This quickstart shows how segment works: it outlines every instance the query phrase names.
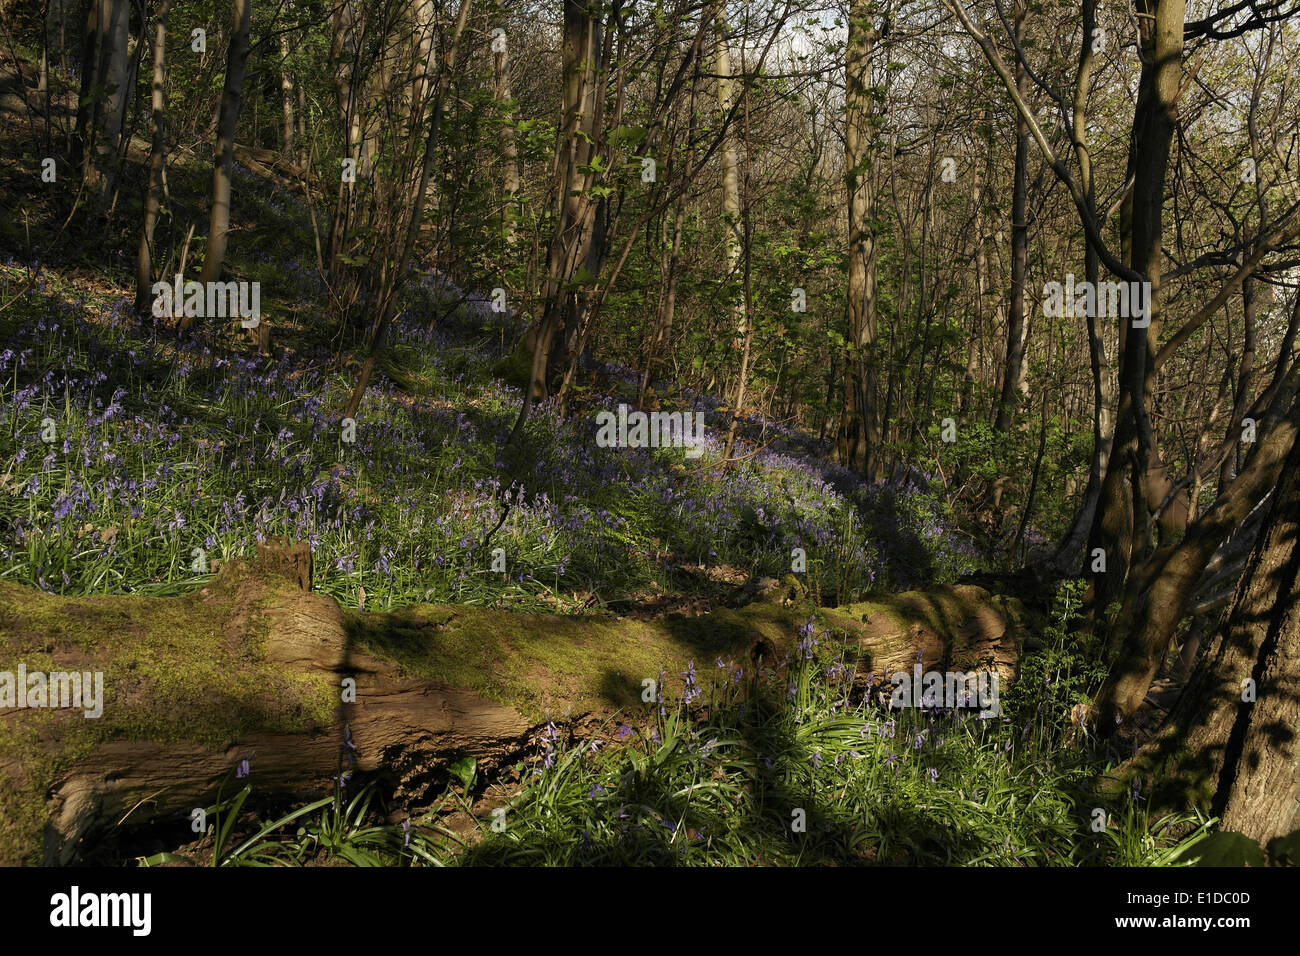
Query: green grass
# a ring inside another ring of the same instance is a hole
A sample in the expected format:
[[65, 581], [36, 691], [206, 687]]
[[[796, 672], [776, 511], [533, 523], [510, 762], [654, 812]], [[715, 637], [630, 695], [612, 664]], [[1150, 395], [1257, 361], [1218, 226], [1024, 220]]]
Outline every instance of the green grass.
[[[1055, 729], [1068, 724], [1069, 696], [1036, 682], [1018, 685], [1002, 702], [1005, 717], [984, 719], [974, 711], [888, 710], [871, 692], [855, 650], [830, 628], [814, 628], [799, 650], [757, 675], [733, 659], [706, 662], [659, 685], [683, 687], [682, 697], [671, 701], [661, 690], [578, 738], [564, 723], [547, 722], [526, 759], [514, 768], [520, 783], [479, 804], [469, 836], [455, 834], [441, 823], [452, 810], [463, 816], [486, 787], [469, 758], [456, 762], [446, 794], [423, 814], [391, 825], [363, 809], [377, 796], [373, 781], [357, 790], [345, 808], [337, 794], [302, 811], [322, 815], [313, 826], [248, 827], [241, 850], [253, 862], [375, 865], [964, 865], [968, 866], [1187, 865], [1213, 822], [1191, 813], [1152, 819], [1140, 794], [1127, 793], [1114, 804], [1098, 804], [1089, 783], [1104, 766], [1086, 739], [1065, 740]], [[1087, 671], [1066, 638], [1072, 599], [1067, 593], [1051, 641], [1025, 661], [1031, 673], [1049, 666], [1064, 680]]]

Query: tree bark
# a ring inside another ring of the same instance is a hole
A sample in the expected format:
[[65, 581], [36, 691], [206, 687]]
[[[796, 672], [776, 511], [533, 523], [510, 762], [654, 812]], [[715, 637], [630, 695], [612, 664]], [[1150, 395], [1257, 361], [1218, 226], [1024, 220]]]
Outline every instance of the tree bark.
[[[729, 124], [723, 135], [719, 153], [722, 170], [722, 215], [725, 255], [724, 288], [735, 289], [742, 257], [743, 235], [738, 153], [732, 128]], [[715, 58], [717, 112], [720, 122], [726, 123], [735, 106], [735, 100], [725, 7], [719, 3], [715, 8], [716, 49]], [[726, 295], [731, 317], [733, 347], [741, 349], [746, 335], [746, 316], [742, 293], [737, 290]]]
[[282, 147], [285, 158], [299, 166], [295, 153], [294, 84], [292, 76], [287, 66], [289, 54], [288, 35], [282, 34], [280, 38], [280, 80], [282, 123]]
[[[272, 543], [249, 561], [231, 561], [204, 589], [175, 599], [125, 596], [59, 597], [0, 580], [0, 662], [43, 655], [51, 630], [84, 636], [89, 622], [111, 621], [103, 634], [128, 634], [130, 643], [84, 639], [76, 651], [78, 669], [104, 672], [104, 724], [74, 712], [19, 709], [5, 718], [16, 741], [40, 732], [41, 746], [0, 755], [0, 864], [67, 865], [126, 815], [132, 826], [155, 822], [183, 832], [190, 809], [209, 805], [222, 781], [246, 758], [256, 791], [302, 798], [327, 793], [338, 771], [345, 726], [352, 736], [358, 770], [383, 770], [407, 791], [435, 796], [439, 769], [456, 756], [473, 755], [485, 775], [516, 761], [549, 714], [605, 715], [639, 706], [642, 680], [666, 669], [669, 696], [681, 696], [680, 674], [692, 658], [723, 656], [750, 671], [757, 654], [771, 660], [794, 648], [811, 607], [784, 587], [738, 609], [720, 608], [701, 616], [638, 620], [502, 612], [470, 606], [415, 605], [385, 614], [341, 609], [331, 597], [311, 592], [311, 561], [308, 547]], [[819, 609], [826, 622], [851, 638], [863, 653], [857, 668], [884, 676], [922, 669], [995, 669], [1003, 681], [1014, 679], [1023, 608], [975, 587], [956, 587], [901, 594], [872, 604], [869, 623], [861, 606]], [[207, 687], [182, 689], [184, 704], [158, 693], [157, 673], [190, 673], [186, 654], [201, 654]], [[355, 700], [343, 697], [343, 678], [355, 680]]]
[[844, 406], [837, 442], [837, 455], [844, 465], [871, 479], [877, 477], [882, 429], [879, 412], [876, 357], [871, 354], [876, 338], [876, 242], [874, 216], [876, 174], [873, 166], [878, 152], [873, 121], [876, 112], [871, 87], [871, 70], [877, 31], [872, 21], [872, 7], [863, 0], [854, 0], [850, 8], [846, 54], [846, 121], [845, 162], [848, 197], [849, 270], [847, 307], [849, 334], [844, 383]]
[[396, 309], [396, 294], [407, 275], [418, 239], [441, 132], [444, 105], [452, 73], [457, 61], [461, 41], [473, 0], [461, 0], [445, 62], [439, 72], [419, 180], [412, 209], [409, 216], [399, 258], [378, 291], [378, 300], [380, 312], [371, 346], [359, 372], [358, 377], [342, 418], [355, 418], [381, 352]]
[[[216, 157], [211, 192], [209, 232], [204, 261], [199, 278], [201, 283], [214, 282], [220, 278], [228, 245], [235, 136], [241, 104], [248, 55], [252, 0], [234, 0], [234, 23], [229, 45], [225, 80], [218, 123], [218, 132], [215, 148]], [[182, 317], [180, 328], [184, 331], [191, 323], [191, 316]]]
[[[1026, 353], [1025, 284], [1028, 262], [1028, 178], [1029, 133], [1025, 119], [1016, 113], [1015, 146], [1012, 197], [1011, 250], [1011, 270], [1007, 317], [1006, 359], [993, 427], [995, 432], [1004, 434], [1010, 431], [1019, 400]], [[1013, 19], [1016, 42], [1023, 43], [1027, 4], [1016, 3]], [[1027, 77], [1023, 66], [1017, 59], [1015, 76], [1017, 89], [1023, 97], [1026, 93]], [[995, 499], [994, 508], [1000, 508], [1000, 501]]]
[[128, 53], [130, 6], [127, 0], [91, 0], [88, 8], [83, 50], [81, 96], [73, 142], [73, 164], [81, 168], [83, 182], [98, 212], [103, 212], [114, 190], [126, 108], [129, 98], [128, 79], [130, 68]]
[[1295, 730], [1300, 726], [1300, 478], [1300, 443], [1295, 443], [1285, 463], [1262, 530], [1256, 540], [1225, 625], [1202, 654], [1183, 693], [1159, 731], [1126, 766], [1120, 776], [1150, 776], [1154, 800], [1172, 810], [1194, 805], [1222, 818], [1221, 829], [1244, 833], [1269, 850], [1271, 842], [1300, 828], [1300, 751]]
[[144, 218], [137, 255], [137, 273], [135, 309], [137, 316], [144, 318], [151, 313], [153, 275], [152, 270], [152, 252], [154, 232], [160, 210], [165, 162], [165, 89], [165, 44], [167, 20], [172, 0], [163, 0], [156, 15], [155, 34], [152, 53], [153, 71], [151, 101], [152, 135], [148, 180], [144, 202]]
[[[1058, 570], [1072, 574], [1078, 566], [1078, 558], [1094, 521], [1110, 456], [1114, 433], [1112, 413], [1115, 403], [1115, 387], [1097, 317], [1090, 313], [1087, 317], [1090, 365], [1093, 390], [1093, 451], [1090, 459], [1088, 480], [1077, 512], [1052, 559], [1052, 563]], [[1074, 92], [1073, 109], [1074, 150], [1079, 166], [1079, 183], [1091, 216], [1096, 217], [1095, 186], [1093, 176], [1090, 145], [1087, 139], [1088, 95], [1094, 70], [1095, 55], [1092, 48], [1096, 27], [1096, 0], [1084, 0], [1082, 7], [1083, 32]], [[1085, 247], [1085, 280], [1095, 288], [1100, 276], [1100, 263], [1097, 251], [1090, 242]]]
[[519, 196], [521, 185], [520, 167], [516, 140], [515, 109], [512, 99], [509, 71], [508, 47], [503, 36], [500, 48], [493, 51], [494, 82], [494, 95], [504, 114], [498, 130], [498, 143], [502, 164], [502, 181], [503, 199], [502, 226], [507, 248], [514, 248], [518, 240], [517, 223], [520, 215]]
[[1285, 416], [1263, 422], [1264, 434], [1235, 482], [1193, 526], [1176, 546], [1165, 545], [1134, 570], [1120, 614], [1112, 626], [1112, 634], [1123, 636], [1119, 654], [1097, 696], [1098, 727], [1103, 734], [1112, 731], [1118, 722], [1135, 714], [1166, 655], [1176, 627], [1201, 576], [1217, 548], [1276, 484], [1283, 462], [1290, 453], [1300, 426], [1300, 402], [1295, 400], [1300, 387], [1300, 370], [1292, 369], [1278, 395], [1278, 406], [1288, 409]]
[[[517, 442], [533, 406], [550, 394], [550, 369], [562, 365], [564, 342], [582, 324], [588, 294], [573, 281], [583, 269], [591, 282], [603, 256], [603, 236], [597, 236], [598, 204], [589, 193], [597, 178], [591, 162], [604, 151], [603, 114], [608, 45], [602, 43], [604, 24], [585, 0], [564, 0], [562, 113], [555, 160], [556, 189], [555, 226], [548, 249], [543, 314], [536, 326], [528, 386], [507, 443]], [[556, 342], [562, 329], [565, 333], [564, 341]]]
[[1253, 681], [1254, 703], [1241, 702], [1228, 710], [1234, 721], [1226, 740], [1224, 768], [1220, 774], [1218, 799], [1223, 805], [1221, 828], [1251, 837], [1268, 850], [1273, 842], [1300, 829], [1300, 646], [1300, 486], [1300, 443], [1295, 444], [1284, 468], [1263, 531], [1258, 539], [1228, 622], [1224, 643], [1237, 649], [1242, 667], [1219, 675], [1221, 685], [1235, 686], [1240, 700], [1243, 681]]

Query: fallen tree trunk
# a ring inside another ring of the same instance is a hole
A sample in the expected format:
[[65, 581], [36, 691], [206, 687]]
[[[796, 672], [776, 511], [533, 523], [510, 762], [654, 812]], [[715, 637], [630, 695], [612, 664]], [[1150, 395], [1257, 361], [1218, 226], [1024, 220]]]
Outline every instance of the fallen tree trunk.
[[1013, 678], [1022, 616], [1018, 604], [973, 587], [944, 588], [834, 609], [816, 609], [787, 587], [745, 607], [648, 621], [515, 613], [452, 605], [417, 605], [381, 614], [343, 609], [329, 596], [311, 593], [310, 552], [303, 545], [262, 547], [254, 560], [231, 562], [203, 589], [175, 599], [131, 596], [60, 597], [0, 582], [0, 671], [103, 673], [102, 716], [90, 720], [72, 706], [5, 706], [0, 717], [0, 863], [74, 864], [97, 838], [118, 825], [175, 827], [178, 844], [190, 836], [189, 811], [212, 804], [220, 786], [244, 759], [259, 794], [307, 799], [329, 791], [348, 741], [359, 771], [383, 770], [410, 802], [435, 798], [450, 758], [473, 755], [483, 776], [519, 759], [548, 718], [588, 726], [621, 708], [634, 720], [649, 707], [641, 702], [642, 682], [667, 671], [666, 695], [678, 696], [686, 663], [722, 657], [750, 670], [759, 656], [768, 664], [797, 644], [799, 628], [812, 616], [849, 636], [864, 653], [859, 666], [882, 675], [912, 669], [918, 649], [925, 669], [996, 668], [1004, 680]]

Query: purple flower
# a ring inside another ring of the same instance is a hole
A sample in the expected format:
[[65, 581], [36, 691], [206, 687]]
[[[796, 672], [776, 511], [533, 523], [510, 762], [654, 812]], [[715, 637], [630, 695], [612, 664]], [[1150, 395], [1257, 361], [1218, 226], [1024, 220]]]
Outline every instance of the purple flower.
[[626, 739], [633, 732], [631, 727], [627, 724], [623, 723], [616, 732], [616, 737], [620, 740]]
[[236, 773], [236, 777], [240, 779], [247, 777], [251, 771], [249, 758], [242, 758], [237, 766]]
[[937, 783], [938, 775], [938, 770], [934, 768], [930, 768], [926, 771], [931, 783]]

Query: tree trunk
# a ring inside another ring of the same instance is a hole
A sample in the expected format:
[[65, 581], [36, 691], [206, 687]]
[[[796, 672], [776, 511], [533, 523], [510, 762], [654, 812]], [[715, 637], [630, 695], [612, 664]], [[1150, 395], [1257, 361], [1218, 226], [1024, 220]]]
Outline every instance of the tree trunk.
[[[508, 442], [517, 442], [533, 406], [550, 394], [550, 369], [562, 367], [568, 335], [581, 326], [587, 303], [586, 291], [571, 284], [581, 270], [588, 272], [587, 281], [595, 280], [590, 265], [600, 263], [603, 237], [597, 236], [598, 203], [589, 196], [596, 180], [590, 165], [604, 144], [603, 113], [607, 48], [602, 43], [604, 24], [583, 0], [564, 0], [562, 115], [556, 153], [556, 222], [548, 250], [544, 312], [537, 324], [528, 384]], [[562, 329], [565, 334], [562, 341], [556, 342]]]
[[280, 78], [282, 125], [282, 148], [285, 159], [298, 165], [295, 150], [294, 135], [295, 131], [294, 112], [294, 83], [290, 72], [287, 67], [289, 53], [288, 36], [283, 33], [280, 38]]
[[[665, 670], [677, 676], [692, 658], [722, 656], [750, 671], [758, 654], [769, 660], [794, 649], [811, 609], [794, 588], [779, 588], [738, 609], [720, 608], [698, 617], [642, 620], [512, 613], [459, 605], [415, 605], [385, 614], [344, 610], [331, 597], [311, 592], [311, 555], [306, 546], [272, 543], [250, 561], [231, 562], [203, 589], [174, 599], [127, 596], [60, 597], [0, 580], [0, 662], [42, 658], [50, 630], [77, 637], [77, 668], [104, 673], [102, 722], [68, 710], [37, 713], [22, 707], [5, 718], [15, 740], [41, 739], [40, 747], [0, 755], [0, 864], [68, 864], [129, 813], [130, 823], [174, 826], [195, 807], [208, 806], [233, 768], [246, 759], [257, 792], [304, 798], [329, 791], [348, 729], [359, 770], [384, 770], [407, 791], [435, 797], [439, 770], [458, 756], [473, 755], [486, 775], [517, 760], [548, 713], [605, 716], [639, 706], [642, 678]], [[828, 624], [845, 634], [863, 652], [858, 667], [884, 676], [914, 668], [994, 669], [1003, 681], [1014, 679], [1023, 608], [974, 587], [956, 587], [896, 595], [867, 623], [860, 607], [820, 609]], [[159, 694], [158, 681], [196, 673], [203, 676]], [[673, 675], [665, 693], [679, 698], [683, 682]], [[355, 680], [355, 698], [343, 697], [343, 678]]]
[[844, 465], [869, 478], [876, 478], [882, 431], [878, 407], [876, 357], [871, 354], [876, 335], [876, 257], [874, 215], [876, 136], [873, 122], [875, 108], [871, 85], [871, 65], [877, 33], [872, 20], [873, 8], [863, 0], [854, 0], [850, 9], [846, 55], [846, 128], [845, 151], [849, 241], [848, 310], [849, 339], [845, 365], [843, 416], [837, 440], [837, 455]]
[[[357, 161], [361, 134], [354, 76], [358, 69], [360, 53], [353, 38], [355, 14], [350, 0], [343, 0], [333, 13], [330, 64], [334, 74], [339, 119], [344, 138], [344, 160]], [[336, 276], [344, 237], [351, 219], [351, 202], [353, 190], [340, 174], [331, 221], [326, 257], [330, 276]]]
[[1296, 442], [1283, 469], [1266, 522], [1254, 549], [1229, 620], [1224, 643], [1239, 655], [1239, 668], [1229, 672], [1219, 671], [1220, 686], [1235, 687], [1239, 701], [1245, 679], [1253, 681], [1254, 701], [1225, 708], [1232, 717], [1232, 728], [1224, 741], [1225, 757], [1216, 802], [1223, 805], [1221, 828], [1249, 836], [1269, 850], [1271, 843], [1300, 829], [1300, 645], [1300, 465], [1300, 446]]
[[1176, 546], [1165, 545], [1134, 569], [1119, 616], [1112, 626], [1112, 634], [1123, 636], [1120, 652], [1097, 696], [1098, 726], [1101, 733], [1110, 733], [1121, 719], [1129, 719], [1138, 709], [1168, 651], [1175, 629], [1214, 551], [1241, 524], [1261, 499], [1277, 482], [1281, 466], [1290, 453], [1300, 426], [1300, 401], [1295, 400], [1300, 387], [1300, 370], [1292, 369], [1279, 392], [1279, 407], [1288, 409], [1286, 416], [1278, 420], [1275, 413], [1262, 424], [1264, 433], [1243, 470], [1232, 485], [1190, 529]]
[[1225, 625], [1201, 657], [1182, 695], [1155, 737], [1132, 760], [1122, 776], [1148, 775], [1153, 785], [1152, 796], [1163, 807], [1178, 809], [1194, 805], [1222, 818], [1221, 828], [1245, 834], [1265, 846], [1300, 827], [1300, 755], [1295, 728], [1300, 727], [1300, 470], [1300, 443], [1295, 443], [1284, 466], [1262, 530], [1252, 550]]
[[399, 258], [378, 291], [378, 304], [380, 312], [371, 346], [359, 372], [354, 388], [342, 418], [355, 418], [385, 342], [387, 332], [395, 312], [397, 292], [406, 278], [418, 239], [441, 132], [444, 105], [452, 72], [455, 68], [462, 38], [473, 0], [461, 0], [446, 60], [440, 69], [435, 89], [432, 111], [415, 199], [408, 220]]
[[128, 81], [130, 70], [128, 51], [130, 6], [127, 0], [90, 0], [83, 49], [81, 99], [77, 116], [72, 161], [81, 168], [83, 181], [97, 212], [102, 212], [113, 193], [125, 114], [130, 92]]
[[1114, 441], [1090, 543], [1105, 550], [1106, 572], [1094, 575], [1091, 611], [1096, 617], [1122, 592], [1131, 567], [1148, 553], [1153, 540], [1151, 499], [1161, 498], [1153, 470], [1160, 467], [1159, 454], [1148, 411], [1155, 385], [1155, 372], [1147, 342], [1158, 339], [1164, 192], [1181, 84], [1185, 0], [1138, 0], [1139, 36], [1143, 57], [1128, 163], [1133, 188], [1122, 209], [1121, 231], [1125, 234], [1130, 266], [1150, 283], [1148, 327], [1137, 327], [1122, 319], [1119, 382], [1121, 394]]
[[502, 164], [502, 179], [503, 201], [502, 225], [507, 247], [512, 249], [517, 243], [517, 224], [520, 214], [518, 197], [521, 186], [521, 177], [515, 129], [515, 107], [512, 100], [509, 69], [507, 38], [502, 34], [499, 44], [493, 48], [493, 61], [495, 86], [494, 95], [504, 114], [498, 132], [498, 143]]
[[[1086, 316], [1093, 391], [1093, 450], [1090, 460], [1088, 479], [1078, 511], [1052, 558], [1052, 564], [1060, 571], [1072, 575], [1078, 567], [1078, 557], [1093, 525], [1110, 457], [1114, 433], [1112, 413], [1115, 402], [1115, 390], [1110, 367], [1096, 314]], [[1090, 147], [1086, 138], [1088, 97], [1096, 58], [1092, 48], [1096, 24], [1096, 0], [1084, 0], [1082, 7], [1083, 32], [1073, 104], [1074, 151], [1079, 164], [1079, 185], [1084, 194], [1090, 215], [1096, 216], [1095, 192]], [[1085, 280], [1095, 288], [1100, 276], [1099, 256], [1095, 247], [1089, 242], [1085, 246]]]
[[[1248, 404], [1254, 368], [1256, 345], [1256, 321], [1258, 306], [1255, 280], [1247, 277], [1242, 285], [1243, 325], [1243, 339], [1239, 361], [1237, 385], [1233, 397], [1232, 411], [1227, 428], [1230, 437], [1236, 438], [1240, 436], [1241, 421]], [[1240, 465], [1240, 443], [1236, 442], [1237, 451], [1225, 457], [1219, 473], [1219, 492], [1226, 490]]]
[[144, 203], [144, 219], [137, 256], [137, 285], [135, 307], [136, 315], [143, 318], [151, 313], [152, 287], [152, 252], [154, 232], [160, 210], [165, 162], [164, 95], [165, 71], [165, 43], [167, 20], [172, 0], [163, 0], [156, 15], [155, 36], [152, 53], [153, 73], [152, 80], [151, 111], [153, 132], [150, 157], [148, 182]]
[[[226, 74], [218, 126], [215, 163], [211, 194], [209, 235], [199, 281], [205, 283], [219, 280], [224, 263], [228, 242], [235, 137], [240, 109], [248, 55], [252, 0], [234, 0], [234, 22], [228, 50]], [[182, 330], [190, 326], [191, 316], [182, 317], [180, 326]]]
[[[733, 348], [742, 349], [746, 336], [746, 315], [742, 294], [736, 285], [741, 263], [743, 235], [738, 153], [732, 128], [729, 124], [723, 133], [719, 152], [722, 171], [722, 219], [724, 231], [725, 267], [723, 278], [724, 288], [730, 290], [724, 299], [729, 303]], [[717, 112], [720, 123], [728, 123], [736, 104], [733, 84], [725, 6], [719, 3], [715, 8], [716, 49], [715, 54]]]
[[637, 408], [644, 408], [646, 395], [653, 381], [653, 375], [663, 353], [669, 346], [674, 319], [681, 268], [681, 249], [686, 209], [686, 194], [684, 190], [676, 201], [671, 245], [666, 265], [663, 270], [664, 290], [656, 314], [638, 391]]
[[[1019, 400], [1026, 352], [1025, 283], [1028, 261], [1028, 239], [1027, 174], [1029, 143], [1028, 125], [1017, 111], [1016, 122], [1012, 201], [1010, 293], [1008, 302], [1006, 358], [994, 426], [994, 432], [1004, 434], [1010, 431]], [[1027, 4], [1017, 2], [1013, 15], [1016, 43], [1023, 43]], [[1016, 60], [1016, 86], [1022, 97], [1026, 95], [1027, 78], [1025, 68]], [[994, 499], [993, 508], [1000, 509], [1000, 500]]]

